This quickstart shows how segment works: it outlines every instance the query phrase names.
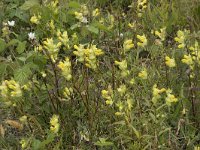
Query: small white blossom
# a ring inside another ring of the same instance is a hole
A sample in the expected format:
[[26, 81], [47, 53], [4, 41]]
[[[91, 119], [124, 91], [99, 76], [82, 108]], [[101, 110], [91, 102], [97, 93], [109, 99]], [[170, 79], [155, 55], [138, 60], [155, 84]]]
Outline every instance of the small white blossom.
[[86, 17], [82, 17], [84, 18], [80, 21], [83, 23], [88, 23], [88, 21]]
[[11, 20], [13, 21], [8, 21], [8, 25], [12, 27], [15, 25], [15, 21]]
[[29, 40], [33, 40], [37, 37], [35, 37], [35, 33], [34, 32], [30, 32], [29, 34], [28, 32]]

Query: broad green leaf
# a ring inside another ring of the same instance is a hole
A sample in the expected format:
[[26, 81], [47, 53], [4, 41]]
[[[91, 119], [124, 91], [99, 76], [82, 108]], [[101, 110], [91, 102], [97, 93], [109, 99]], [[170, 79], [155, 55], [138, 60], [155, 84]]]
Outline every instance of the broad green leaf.
[[0, 53], [4, 51], [6, 47], [6, 44], [4, 40], [2, 39], [0, 39]]
[[8, 47], [14, 45], [18, 44], [19, 40], [15, 39], [12, 39], [12, 40], [8, 42], [6, 46]]
[[27, 0], [29, 1], [25, 1], [25, 2], [20, 8], [20, 9], [25, 10], [27, 10], [37, 5], [40, 5], [39, 0]]
[[24, 52], [26, 45], [26, 41], [22, 42], [19, 42], [19, 43], [16, 50], [17, 50], [18, 54], [20, 54]]
[[99, 32], [98, 28], [95, 27], [91, 25], [89, 27], [88, 25], [88, 30], [93, 33], [98, 34]]
[[29, 65], [27, 65], [23, 66], [23, 67], [18, 69], [14, 72], [14, 76], [15, 80], [22, 84], [26, 83], [28, 80], [28, 79], [32, 73]]

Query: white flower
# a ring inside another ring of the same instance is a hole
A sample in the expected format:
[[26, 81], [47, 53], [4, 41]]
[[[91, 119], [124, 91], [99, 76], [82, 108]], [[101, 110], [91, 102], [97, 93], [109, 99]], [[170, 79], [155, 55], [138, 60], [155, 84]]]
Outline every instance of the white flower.
[[8, 21], [8, 25], [12, 27], [15, 25], [15, 21], [11, 20], [13, 21]]
[[88, 21], [86, 17], [83, 17], [81, 21], [83, 23], [88, 23]]
[[35, 37], [35, 33], [31, 32], [29, 34], [28, 32], [29, 40], [33, 40], [37, 37]]

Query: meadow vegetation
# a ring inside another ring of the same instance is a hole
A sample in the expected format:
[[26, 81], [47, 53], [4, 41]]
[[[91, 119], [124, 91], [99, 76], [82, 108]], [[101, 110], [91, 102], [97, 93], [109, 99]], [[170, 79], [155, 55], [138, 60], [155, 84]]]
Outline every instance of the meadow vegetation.
[[200, 150], [200, 43], [200, 0], [195, 0], [0, 0], [0, 119], [0, 150], [7, 150], [69, 150], [158, 150]]

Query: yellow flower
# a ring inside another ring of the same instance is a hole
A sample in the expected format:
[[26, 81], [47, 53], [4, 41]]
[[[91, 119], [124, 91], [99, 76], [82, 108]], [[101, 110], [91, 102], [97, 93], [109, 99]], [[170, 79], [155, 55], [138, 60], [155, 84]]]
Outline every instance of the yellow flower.
[[59, 130], [60, 125], [58, 121], [59, 117], [58, 115], [53, 115], [51, 119], [50, 120], [50, 129], [53, 133], [57, 133]]
[[143, 70], [142, 71], [138, 73], [138, 75], [140, 78], [145, 80], [146, 78], [147, 80], [148, 73], [147, 75], [147, 70], [145, 69]]
[[162, 41], [166, 40], [165, 39], [166, 33], [166, 27], [162, 28], [161, 27], [160, 31], [155, 31], [155, 35], [157, 35], [161, 40]]
[[112, 90], [103, 90], [102, 89], [101, 94], [104, 99], [106, 99], [106, 104], [108, 105], [112, 105], [113, 103], [112, 97], [113, 95]]
[[125, 94], [126, 90], [126, 85], [122, 84], [124, 85], [120, 85], [119, 89], [118, 87], [117, 90], [121, 96]]
[[126, 40], [125, 39], [123, 46], [125, 52], [129, 51], [130, 49], [134, 47], [133, 41], [130, 39]]
[[129, 70], [127, 70], [127, 62], [128, 61], [124, 60], [120, 62], [119, 61], [115, 61], [115, 64], [119, 66], [119, 68], [121, 71], [121, 76], [123, 77], [127, 77], [125, 76], [129, 75], [130, 71], [129, 73]]
[[175, 60], [174, 59], [167, 56], [165, 58], [165, 63], [168, 67], [172, 67], [171, 68], [176, 66]]
[[92, 15], [93, 17], [97, 17], [100, 13], [98, 8], [97, 7], [94, 11], [93, 9]]
[[193, 60], [191, 55], [184, 55], [184, 57], [181, 61], [184, 63], [188, 65], [192, 65], [193, 64]]
[[55, 43], [54, 44], [54, 40], [51, 38], [47, 38], [44, 42], [43, 40], [44, 47], [49, 53], [51, 57], [51, 58], [55, 63], [56, 58], [57, 60], [57, 56], [60, 46], [62, 45], [61, 42]]
[[73, 92], [73, 90], [70, 86], [70, 88], [66, 87], [65, 88], [63, 93], [66, 98], [70, 98], [70, 96]]
[[156, 101], [162, 97], [159, 95], [167, 90], [165, 88], [159, 89], [158, 89], [156, 84], [155, 83], [152, 89], [153, 99], [152, 97], [152, 102], [155, 104], [158, 102]]
[[61, 60], [57, 66], [62, 70], [62, 74], [68, 81], [71, 80], [72, 77], [71, 72], [71, 63], [68, 57], [67, 58], [66, 56], [65, 61], [62, 62]]
[[132, 28], [131, 29], [135, 28], [135, 22], [131, 23], [128, 23], [128, 27]]
[[169, 106], [171, 106], [171, 103], [177, 102], [178, 100], [172, 93], [171, 95], [172, 91], [173, 90], [169, 89], [166, 91], [167, 96], [165, 100], [166, 100], [166, 104]]
[[41, 17], [40, 15], [36, 16], [35, 14], [31, 17], [30, 22], [34, 24], [39, 24], [39, 19], [40, 21]]
[[81, 62], [84, 62], [85, 60], [85, 65], [90, 68], [95, 70], [97, 67], [97, 61], [96, 56], [98, 56], [104, 54], [104, 52], [100, 49], [97, 48], [96, 45], [88, 45], [88, 47], [86, 48], [83, 47], [85, 46], [80, 44], [79, 46], [75, 45], [74, 46], [74, 47], [77, 51], [72, 52], [77, 56], [78, 56], [78, 60]]
[[179, 30], [178, 32], [177, 30], [177, 37], [174, 38], [175, 41], [178, 42], [178, 48], [180, 49], [185, 47], [185, 41], [186, 37], [189, 32], [189, 30], [185, 30], [183, 31]]
[[69, 48], [69, 40], [67, 31], [65, 31], [62, 33], [61, 34], [60, 30], [57, 31], [57, 36], [61, 43], [67, 48]]
[[21, 148], [24, 149], [27, 147], [28, 143], [29, 142], [25, 139], [21, 139], [23, 140], [20, 140]]
[[140, 47], [145, 47], [147, 44], [147, 39], [145, 35], [143, 33], [142, 37], [141, 35], [137, 35], [137, 37], [140, 41], [141, 42], [137, 42], [137, 45]]

